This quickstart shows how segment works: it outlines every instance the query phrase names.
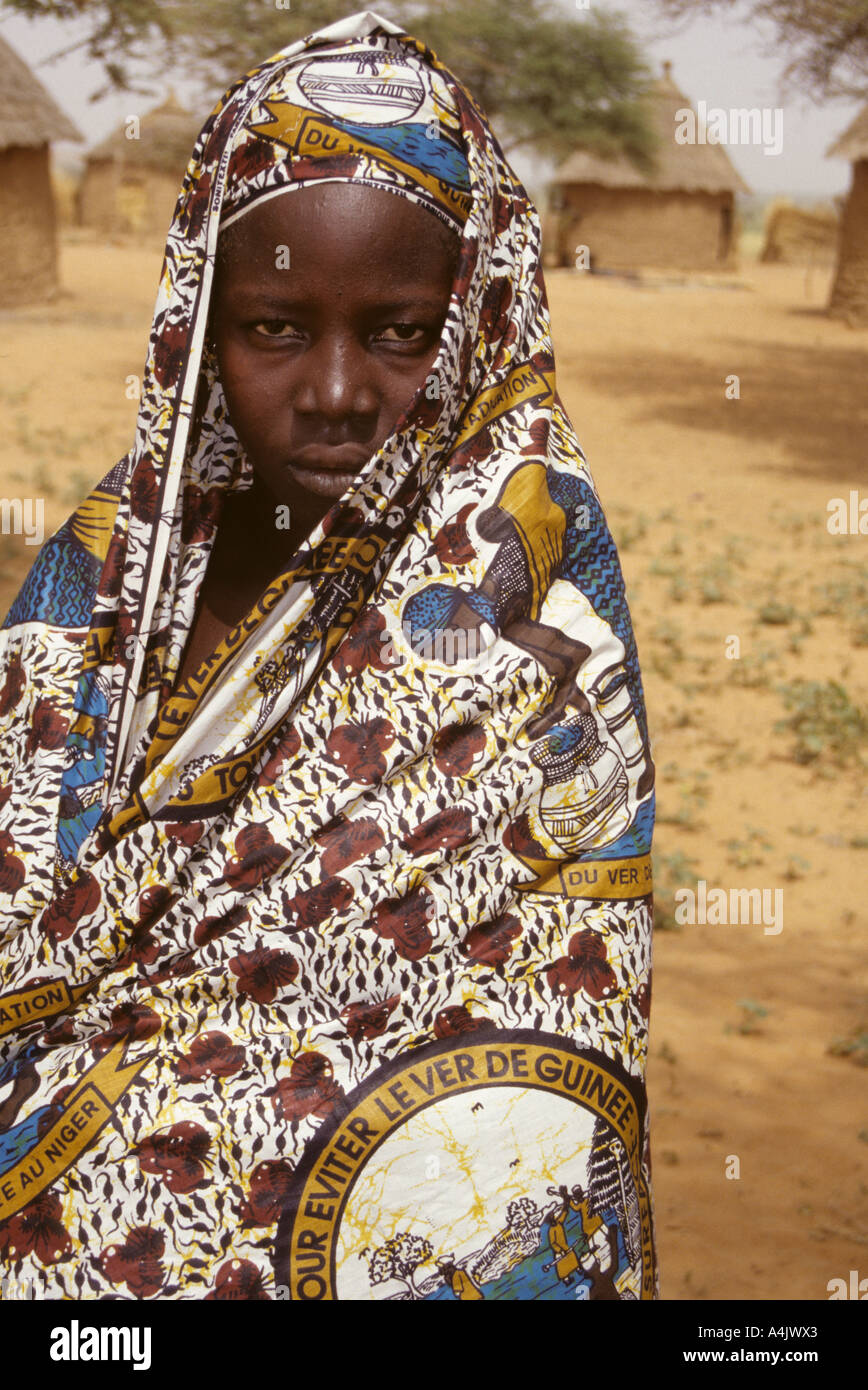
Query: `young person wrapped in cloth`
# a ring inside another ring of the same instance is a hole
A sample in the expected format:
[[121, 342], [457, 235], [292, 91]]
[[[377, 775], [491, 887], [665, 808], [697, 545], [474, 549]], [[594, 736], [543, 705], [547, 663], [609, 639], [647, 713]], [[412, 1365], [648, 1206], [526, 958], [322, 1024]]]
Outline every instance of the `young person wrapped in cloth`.
[[0, 632], [0, 923], [0, 1269], [59, 1298], [470, 1299], [649, 1298], [656, 1296], [644, 1079], [650, 990], [652, 770], [637, 660], [618, 561], [584, 458], [557, 395], [537, 217], [473, 99], [421, 43], [365, 12], [290, 46], [230, 88], [195, 145], [167, 243], [134, 446], [42, 549]]

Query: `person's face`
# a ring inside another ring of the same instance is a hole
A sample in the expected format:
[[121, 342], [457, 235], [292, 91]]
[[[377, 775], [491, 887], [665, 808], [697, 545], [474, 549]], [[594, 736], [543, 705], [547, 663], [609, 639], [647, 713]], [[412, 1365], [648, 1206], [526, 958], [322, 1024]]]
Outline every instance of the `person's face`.
[[433, 215], [405, 198], [360, 184], [309, 185], [263, 202], [223, 234], [217, 267], [212, 332], [231, 420], [257, 476], [277, 502], [292, 502], [300, 489], [323, 510], [346, 491], [365, 464], [389, 436], [434, 363], [448, 307], [459, 242]]

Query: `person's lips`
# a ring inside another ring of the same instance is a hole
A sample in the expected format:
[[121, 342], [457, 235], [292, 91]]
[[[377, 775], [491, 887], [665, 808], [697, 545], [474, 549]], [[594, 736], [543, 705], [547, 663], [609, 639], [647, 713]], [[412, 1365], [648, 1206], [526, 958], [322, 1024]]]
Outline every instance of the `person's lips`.
[[370, 451], [355, 445], [347, 444], [336, 446], [309, 445], [293, 453], [287, 460], [287, 469], [296, 482], [309, 491], [336, 498], [347, 491], [372, 456]]
[[304, 470], [308, 469], [320, 473], [335, 473], [356, 475], [364, 466], [370, 457], [370, 451], [355, 445], [346, 444], [334, 446], [310, 445], [294, 452], [288, 459], [289, 466]]

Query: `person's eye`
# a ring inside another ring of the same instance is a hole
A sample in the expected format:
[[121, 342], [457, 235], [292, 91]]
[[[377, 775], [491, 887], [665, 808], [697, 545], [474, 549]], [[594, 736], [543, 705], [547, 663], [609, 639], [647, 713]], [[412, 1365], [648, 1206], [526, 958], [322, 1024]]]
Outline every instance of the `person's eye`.
[[258, 322], [253, 325], [254, 331], [259, 335], [271, 339], [281, 339], [300, 336], [292, 324], [285, 320], [276, 319]]
[[417, 323], [400, 322], [389, 325], [376, 335], [377, 341], [409, 343], [420, 343], [426, 335], [427, 330], [424, 326]]

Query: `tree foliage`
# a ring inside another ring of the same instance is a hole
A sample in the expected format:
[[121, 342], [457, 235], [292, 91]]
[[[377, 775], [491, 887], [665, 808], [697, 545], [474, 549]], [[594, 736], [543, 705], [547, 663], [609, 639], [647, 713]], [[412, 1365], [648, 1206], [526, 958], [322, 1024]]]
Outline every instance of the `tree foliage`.
[[541, 1210], [533, 1200], [525, 1195], [510, 1202], [507, 1207], [506, 1214], [507, 1226], [516, 1228], [525, 1225], [541, 1225]]
[[395, 1279], [406, 1283], [414, 1295], [413, 1275], [419, 1266], [432, 1258], [433, 1250], [427, 1238], [408, 1232], [399, 1232], [375, 1251], [369, 1262], [369, 1277], [372, 1285]]
[[868, 0], [657, 0], [663, 11], [673, 17], [693, 16], [697, 13], [720, 15], [739, 9], [741, 16], [746, 15], [770, 36], [770, 48], [776, 52], [782, 48], [791, 56], [785, 74], [788, 85], [816, 98], [863, 97], [868, 93]]
[[[507, 149], [525, 145], [559, 158], [581, 144], [602, 153], [623, 150], [642, 166], [652, 156], [652, 141], [641, 100], [650, 75], [623, 19], [594, 12], [585, 17], [550, 0], [379, 0], [375, 9], [424, 39], [469, 88], [495, 124]], [[140, 71], [199, 78], [210, 100], [239, 75], [290, 43], [358, 9], [358, 0], [293, 0], [290, 8], [279, 8], [280, 0], [0, 0], [0, 10], [30, 16], [85, 20], [90, 30], [82, 45], [106, 73], [109, 88], [142, 90], [134, 75]]]
[[427, 7], [419, 7], [414, 29], [456, 73], [503, 132], [506, 150], [523, 144], [561, 157], [581, 144], [600, 152], [622, 150], [641, 163], [648, 161], [653, 149], [641, 101], [650, 76], [624, 20], [595, 11], [580, 21], [542, 0], [520, 0], [520, 4], [493, 0], [438, 0]]

